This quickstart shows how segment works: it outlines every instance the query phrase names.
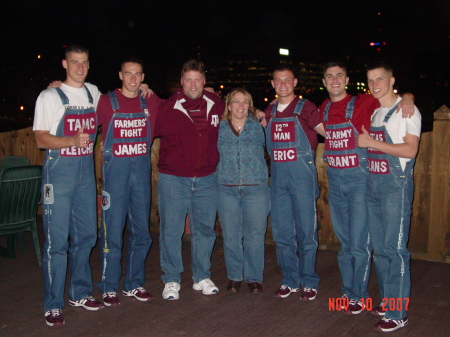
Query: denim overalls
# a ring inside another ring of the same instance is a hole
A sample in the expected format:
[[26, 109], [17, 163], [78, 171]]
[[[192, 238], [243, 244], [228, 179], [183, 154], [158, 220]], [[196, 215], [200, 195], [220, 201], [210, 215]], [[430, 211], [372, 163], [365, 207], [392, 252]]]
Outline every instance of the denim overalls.
[[103, 212], [100, 236], [102, 255], [102, 279], [99, 283], [99, 288], [102, 293], [118, 291], [118, 283], [121, 276], [122, 240], [123, 230], [127, 222], [129, 230], [126, 271], [123, 290], [129, 291], [142, 286], [145, 280], [145, 261], [152, 241], [149, 232], [150, 199], [151, 195], [150, 180], [151, 167], [150, 160], [151, 133], [145, 99], [139, 95], [142, 111], [137, 113], [119, 113], [120, 109], [115, 92], [108, 92], [114, 113], [111, 119], [104, 145], [104, 150], [102, 206]]
[[90, 296], [92, 289], [92, 280], [89, 259], [92, 248], [96, 242], [97, 225], [96, 218], [96, 189], [94, 173], [93, 151], [97, 130], [97, 119], [95, 111], [93, 97], [85, 86], [89, 102], [92, 106], [86, 109], [75, 109], [69, 106], [69, 100], [65, 93], [59, 88], [55, 88], [65, 108], [65, 112], [57, 128], [56, 137], [68, 137], [75, 136], [80, 128], [85, 125], [84, 133], [89, 133], [89, 145], [83, 148], [72, 147], [55, 150], [47, 150], [44, 164], [42, 186], [43, 206], [43, 225], [46, 238], [44, 246], [43, 262], [44, 284], [45, 291], [44, 298], [44, 311], [64, 308], [64, 288], [66, 279], [67, 261], [67, 252], [69, 256], [70, 277], [69, 298], [74, 301]]
[[[387, 310], [385, 317], [399, 321], [407, 315], [406, 307], [410, 294], [410, 254], [407, 247], [410, 225], [411, 210], [413, 195], [413, 170], [415, 159], [410, 160], [403, 171], [398, 157], [386, 154], [369, 147], [368, 152], [370, 173], [367, 182], [366, 200], [368, 205], [368, 215], [369, 229], [374, 252], [373, 256], [382, 302]], [[397, 108], [397, 103], [386, 115], [383, 121], [383, 126], [370, 128], [370, 134], [372, 138], [392, 144], [392, 140], [386, 129], [386, 125]]]
[[300, 284], [304, 287], [317, 289], [319, 278], [315, 272], [316, 256], [318, 246], [317, 227], [316, 200], [319, 194], [316, 169], [314, 159], [314, 153], [298, 119], [301, 113], [302, 108], [306, 100], [299, 100], [294, 112], [298, 117], [276, 118], [277, 104], [272, 107], [272, 117], [267, 127], [266, 138], [267, 149], [271, 157], [271, 223], [273, 238], [277, 245], [276, 249], [278, 263], [283, 275], [282, 284], [293, 288], [298, 288]]
[[343, 284], [342, 293], [355, 300], [368, 297], [367, 286], [370, 273], [371, 251], [368, 227], [367, 222], [365, 197], [368, 172], [367, 159], [367, 150], [356, 146], [356, 136], [358, 132], [351, 122], [354, 111], [355, 96], [347, 104], [345, 115], [347, 122], [333, 125], [328, 124], [328, 112], [332, 102], [328, 102], [324, 110], [324, 123], [326, 135], [325, 140], [325, 151], [324, 158], [328, 163], [327, 173], [329, 188], [329, 202], [332, 224], [336, 235], [341, 243], [341, 247], [338, 256], [338, 262]]

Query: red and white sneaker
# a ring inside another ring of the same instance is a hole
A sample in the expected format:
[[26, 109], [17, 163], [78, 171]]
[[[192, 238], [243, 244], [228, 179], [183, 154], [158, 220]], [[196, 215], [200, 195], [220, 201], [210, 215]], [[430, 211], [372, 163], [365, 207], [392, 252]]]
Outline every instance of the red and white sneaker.
[[120, 304], [120, 302], [117, 296], [117, 293], [115, 292], [108, 292], [103, 294], [103, 301], [104, 305], [109, 307], [109, 306], [113, 307], [121, 305]]
[[153, 299], [153, 296], [149, 293], [142, 287], [140, 287], [127, 291], [123, 290], [123, 294], [124, 296], [133, 297], [138, 300], [141, 301], [149, 301]]
[[387, 310], [380, 304], [379, 306], [372, 308], [374, 309], [370, 312], [373, 314], [377, 316], [383, 316], [381, 317], [385, 316], [385, 314]]
[[86, 310], [95, 311], [100, 310], [98, 309], [103, 309], [104, 307], [103, 303], [100, 302], [95, 300], [92, 296], [88, 296], [88, 297], [81, 299], [77, 301], [69, 300], [69, 304], [72, 306], [85, 308]]
[[302, 300], [307, 300], [311, 301], [315, 299], [317, 295], [317, 289], [311, 288], [303, 288], [300, 298]]
[[60, 309], [52, 309], [52, 310], [45, 312], [45, 314], [46, 324], [51, 327], [56, 327], [63, 326], [65, 323], [64, 318], [62, 314], [62, 310]]
[[391, 332], [406, 326], [407, 324], [408, 326], [408, 320], [407, 315], [404, 319], [400, 320], [395, 320], [385, 317], [382, 318], [374, 327], [375, 330], [385, 332]]
[[300, 289], [298, 288], [291, 288], [285, 285], [281, 285], [281, 287], [274, 293], [275, 297], [284, 298], [288, 297], [291, 293], [296, 293], [300, 291]]
[[356, 315], [361, 313], [363, 308], [362, 307], [362, 302], [357, 300], [350, 300], [348, 305], [347, 308], [344, 309], [344, 313], [347, 314], [352, 315]]

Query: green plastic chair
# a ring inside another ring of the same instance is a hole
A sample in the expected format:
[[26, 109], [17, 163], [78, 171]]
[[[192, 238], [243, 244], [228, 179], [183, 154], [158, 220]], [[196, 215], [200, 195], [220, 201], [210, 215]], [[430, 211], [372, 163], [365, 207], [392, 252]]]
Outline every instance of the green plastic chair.
[[[27, 231], [31, 231], [32, 236], [39, 266], [42, 265], [41, 255], [37, 232], [36, 218], [37, 208], [39, 204], [40, 198], [42, 167], [41, 165], [33, 165], [31, 166], [11, 167], [3, 170], [0, 174], [0, 235], [10, 235]], [[14, 247], [8, 247], [8, 251], [16, 248]], [[10, 241], [8, 241], [8, 246], [10, 245]]]
[[30, 165], [30, 161], [27, 157], [19, 156], [7, 156], [3, 158], [2, 157], [0, 164], [0, 174], [4, 169], [8, 168], [13, 167], [27, 166]]

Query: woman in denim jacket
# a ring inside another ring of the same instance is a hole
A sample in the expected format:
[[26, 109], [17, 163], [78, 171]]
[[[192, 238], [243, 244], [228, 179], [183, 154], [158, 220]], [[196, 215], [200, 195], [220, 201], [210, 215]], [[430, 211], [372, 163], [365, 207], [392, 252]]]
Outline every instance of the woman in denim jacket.
[[251, 293], [262, 292], [262, 286], [264, 263], [264, 243], [267, 224], [267, 219], [270, 209], [270, 202], [267, 165], [264, 157], [265, 137], [263, 128], [256, 119], [252, 98], [248, 91], [242, 88], [238, 88], [231, 91], [226, 98], [226, 108], [219, 129], [218, 149], [220, 154], [220, 161], [218, 165], [219, 201], [218, 211], [223, 232], [225, 261], [229, 280], [227, 291], [232, 292], [238, 291], [243, 279], [247, 284]]

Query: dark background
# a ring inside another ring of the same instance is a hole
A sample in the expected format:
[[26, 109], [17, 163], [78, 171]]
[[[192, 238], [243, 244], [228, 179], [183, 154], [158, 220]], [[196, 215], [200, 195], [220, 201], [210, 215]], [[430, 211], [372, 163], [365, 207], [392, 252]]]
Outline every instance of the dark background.
[[[287, 47], [296, 58], [309, 62], [325, 63], [330, 60], [343, 59], [347, 61], [351, 70], [364, 81], [364, 66], [372, 59], [388, 59], [394, 66], [397, 86], [401, 92], [412, 92], [425, 121], [432, 121], [432, 113], [444, 104], [450, 107], [449, 67], [450, 36], [450, 0], [410, 1], [324, 1], [196, 1], [102, 1], [15, 0], [1, 3], [1, 92], [0, 116], [12, 123], [30, 123], [36, 98], [52, 79], [65, 79], [65, 72], [61, 65], [65, 46], [75, 43], [84, 45], [90, 49], [90, 69], [87, 81], [96, 84], [103, 93], [121, 85], [117, 75], [122, 57], [128, 54], [137, 54], [144, 58], [146, 81], [162, 98], [168, 97], [173, 79], [178, 78], [182, 63], [188, 59], [200, 57], [206, 64], [220, 64], [238, 49], [251, 49], [264, 55], [271, 48]], [[368, 46], [372, 41], [387, 43], [379, 49]], [[314, 103], [320, 103], [324, 97], [314, 97]], [[1, 131], [8, 127], [0, 118]], [[24, 106], [24, 111], [20, 113], [19, 106]]]

